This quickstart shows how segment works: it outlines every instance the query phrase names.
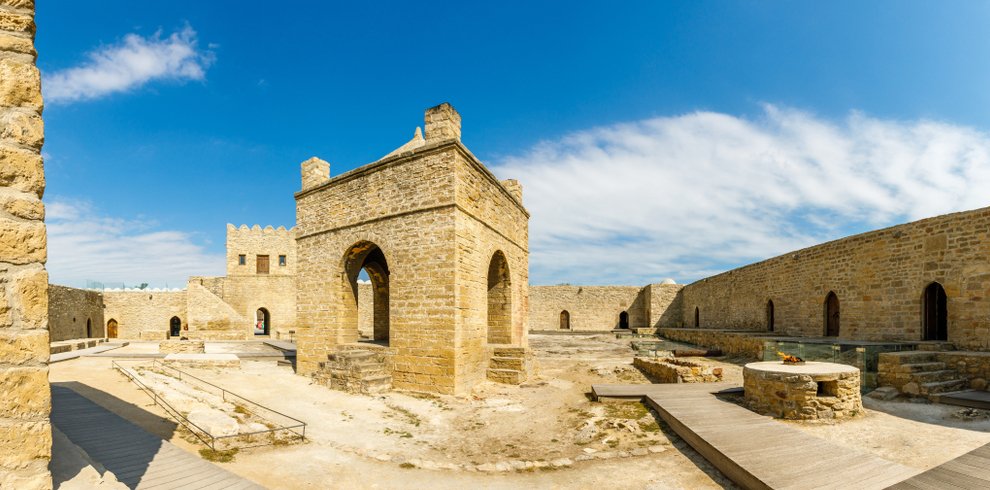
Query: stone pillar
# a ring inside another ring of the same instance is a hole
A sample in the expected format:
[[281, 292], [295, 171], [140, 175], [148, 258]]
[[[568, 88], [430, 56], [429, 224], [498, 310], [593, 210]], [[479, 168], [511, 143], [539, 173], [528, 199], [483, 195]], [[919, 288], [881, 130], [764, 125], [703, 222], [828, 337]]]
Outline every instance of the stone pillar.
[[301, 163], [302, 185], [303, 190], [320, 185], [328, 181], [330, 177], [330, 163], [315, 157], [313, 157]]
[[431, 143], [453, 139], [460, 140], [461, 134], [461, 117], [451, 104], [446, 102], [425, 111], [425, 122], [426, 142]]
[[48, 277], [44, 266], [47, 250], [43, 203], [44, 178], [41, 148], [43, 143], [42, 98], [33, 40], [35, 32], [33, 0], [0, 0], [0, 488], [33, 489], [51, 489], [52, 482], [48, 467], [51, 456], [50, 389], [48, 378], [49, 336], [47, 328]]

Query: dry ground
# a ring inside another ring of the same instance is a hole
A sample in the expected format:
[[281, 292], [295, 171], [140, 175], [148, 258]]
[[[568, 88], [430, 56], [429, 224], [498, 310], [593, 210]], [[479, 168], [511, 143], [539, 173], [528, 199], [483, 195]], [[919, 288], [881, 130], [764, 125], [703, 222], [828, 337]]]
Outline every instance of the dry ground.
[[[373, 397], [331, 391], [271, 361], [242, 360], [241, 370], [193, 370], [189, 371], [255, 401], [307, 422], [307, 444], [242, 450], [226, 468], [271, 488], [454, 488], [466, 486], [490, 488], [540, 487], [545, 488], [729, 488], [733, 485], [637, 403], [593, 403], [586, 397], [592, 383], [649, 383], [633, 366], [629, 342], [605, 334], [592, 336], [531, 335], [530, 341], [539, 363], [539, 376], [522, 387], [486, 383], [469, 396], [437, 396], [395, 392]], [[793, 424], [834, 442], [860, 448], [912, 467], [926, 469], [990, 441], [988, 420], [964, 421], [950, 417], [958, 408], [869, 400], [865, 417], [839, 424]], [[52, 382], [73, 382], [71, 386], [97, 402], [194, 453], [200, 447], [187, 441], [172, 423], [161, 419], [162, 411], [124, 377], [111, 369], [109, 358], [85, 358], [51, 365]], [[209, 344], [208, 351], [258, 350], [257, 344]], [[727, 380], [741, 382], [741, 369], [737, 363], [710, 361], [724, 366]], [[125, 347], [130, 353], [154, 348], [148, 344]]]

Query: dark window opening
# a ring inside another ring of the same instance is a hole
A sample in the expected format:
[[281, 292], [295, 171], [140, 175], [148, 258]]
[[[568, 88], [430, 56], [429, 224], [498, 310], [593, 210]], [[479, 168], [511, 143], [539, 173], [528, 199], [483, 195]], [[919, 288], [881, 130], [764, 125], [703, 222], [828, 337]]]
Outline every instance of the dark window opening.
[[619, 328], [622, 329], [628, 329], [629, 327], [628, 314], [625, 310], [619, 314]]
[[838, 381], [818, 381], [817, 384], [817, 396], [826, 397], [834, 397], [838, 396]]
[[696, 307], [694, 313], [694, 327], [696, 328], [700, 327], [700, 311], [698, 307]]
[[177, 316], [173, 316], [170, 320], [170, 337], [179, 337], [181, 334], [181, 330], [182, 322]]
[[948, 340], [947, 331], [947, 297], [944, 289], [941, 284], [934, 282], [926, 287], [923, 293], [922, 310], [922, 324], [923, 340], [930, 341], [943, 341]]
[[238, 255], [238, 265], [242, 265], [240, 266], [246, 265], [246, 256], [247, 255], [242, 254]]
[[775, 319], [774, 317], [775, 313], [774, 308], [774, 304], [772, 300], [768, 300], [766, 307], [766, 312], [767, 332], [774, 332], [774, 323]]
[[824, 316], [825, 330], [824, 335], [828, 337], [838, 337], [840, 330], [840, 310], [839, 301], [836, 294], [830, 291], [826, 298], [824, 306]]
[[279, 254], [278, 259], [279, 266], [286, 266], [287, 264], [287, 262], [286, 255], [280, 255]]

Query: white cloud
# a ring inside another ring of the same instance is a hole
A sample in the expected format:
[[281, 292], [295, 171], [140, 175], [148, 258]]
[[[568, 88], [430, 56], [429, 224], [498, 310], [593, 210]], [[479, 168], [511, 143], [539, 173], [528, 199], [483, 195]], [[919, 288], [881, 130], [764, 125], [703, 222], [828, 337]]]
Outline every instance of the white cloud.
[[102, 215], [87, 203], [55, 199], [47, 205], [46, 222], [48, 231], [49, 259], [47, 265], [51, 283], [80, 287], [86, 286], [89, 280], [102, 282], [107, 285], [123, 283], [130, 287], [147, 282], [153, 287], [184, 287], [190, 275], [224, 275], [225, 259], [223, 253], [210, 253], [187, 232], [156, 229], [155, 224], [135, 219], [127, 219]]
[[745, 119], [719, 113], [701, 112], [590, 129], [542, 143], [521, 154], [499, 162], [493, 170], [504, 178], [518, 178], [525, 187], [525, 204], [532, 214], [530, 225], [530, 277], [535, 285], [561, 282], [644, 284], [670, 276], [684, 283], [731, 268], [855, 232], [989, 204], [985, 189], [990, 188], [990, 135], [971, 128], [925, 120], [911, 121], [882, 120], [854, 112], [840, 121], [828, 121], [800, 111], [768, 105], [759, 119]]
[[58, 71], [43, 77], [43, 89], [46, 102], [61, 103], [98, 98], [112, 93], [130, 90], [154, 80], [203, 80], [207, 69], [214, 59], [212, 52], [197, 50], [197, 34], [191, 27], [187, 26], [163, 39], [160, 31], [149, 37], [142, 37], [136, 34], [127, 34], [119, 44], [102, 47], [90, 53], [86, 62], [79, 66]]

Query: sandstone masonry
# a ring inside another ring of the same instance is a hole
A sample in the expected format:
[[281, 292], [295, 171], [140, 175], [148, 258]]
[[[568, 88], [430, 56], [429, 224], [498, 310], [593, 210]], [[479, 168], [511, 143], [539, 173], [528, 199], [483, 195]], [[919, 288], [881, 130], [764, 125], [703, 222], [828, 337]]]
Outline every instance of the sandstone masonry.
[[103, 295], [99, 292], [54, 285], [50, 285], [48, 290], [49, 294], [48, 316], [50, 341], [54, 342], [73, 339], [90, 338], [102, 338], [106, 336], [104, 318], [104, 310]]
[[567, 330], [574, 331], [606, 331], [623, 328], [653, 328], [678, 325], [680, 321], [680, 312], [677, 305], [679, 292], [682, 286], [674, 284], [651, 284], [644, 287], [634, 286], [573, 286], [569, 285], [547, 286], [530, 286], [529, 331]]

